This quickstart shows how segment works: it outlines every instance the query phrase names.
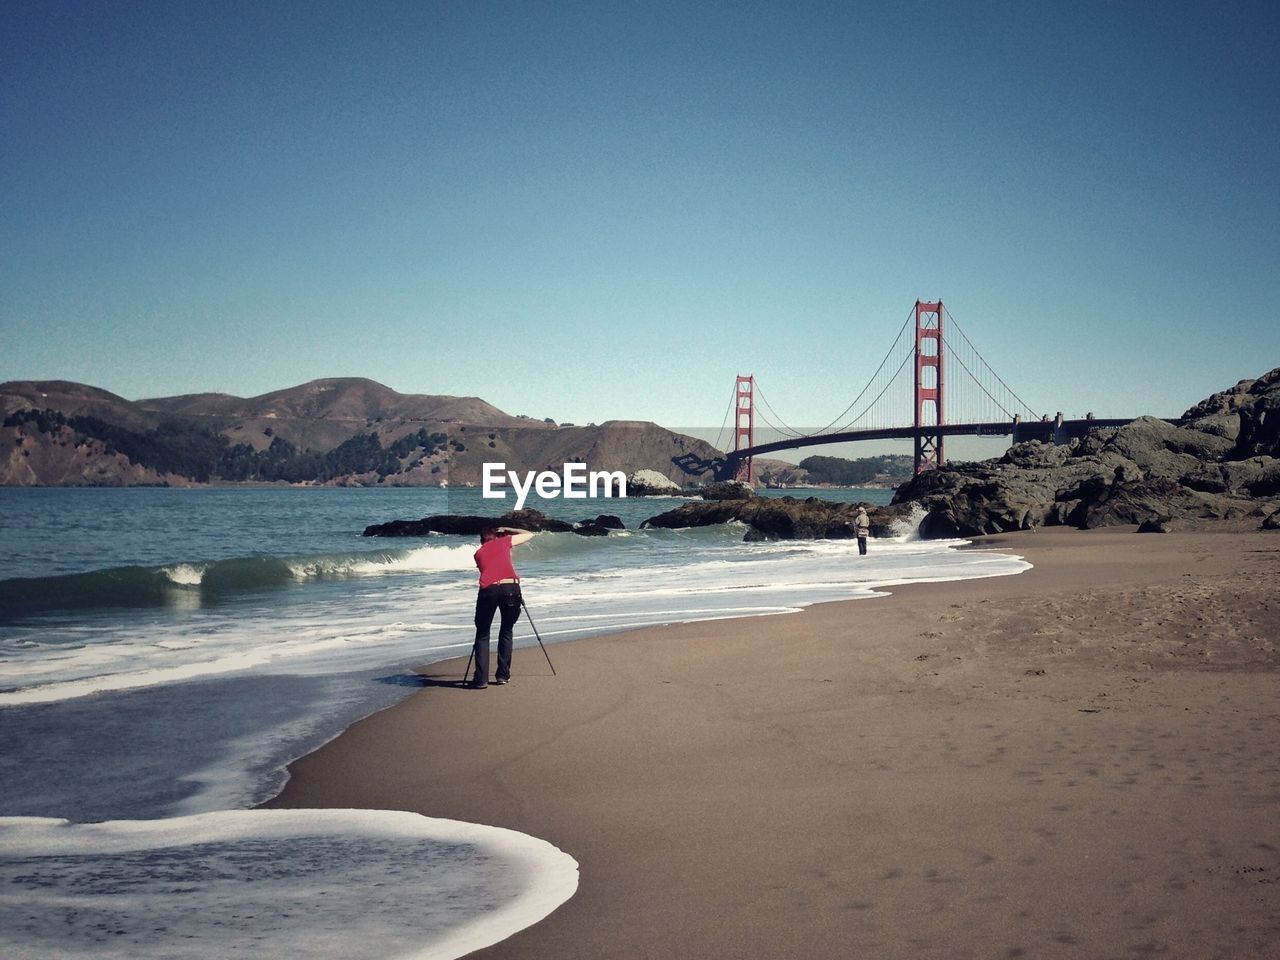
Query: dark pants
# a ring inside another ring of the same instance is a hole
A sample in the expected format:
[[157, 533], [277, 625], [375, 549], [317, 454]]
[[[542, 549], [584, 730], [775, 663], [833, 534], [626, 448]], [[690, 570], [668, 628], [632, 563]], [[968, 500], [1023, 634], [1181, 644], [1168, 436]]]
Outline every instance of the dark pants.
[[499, 613], [500, 621], [495, 679], [506, 680], [510, 678], [514, 627], [520, 615], [522, 598], [519, 584], [495, 584], [478, 591], [475, 615], [476, 635], [474, 650], [476, 670], [473, 683], [484, 684], [489, 680], [490, 631], [495, 612]]
[[859, 555], [866, 555], [867, 551], [867, 536], [857, 536]]

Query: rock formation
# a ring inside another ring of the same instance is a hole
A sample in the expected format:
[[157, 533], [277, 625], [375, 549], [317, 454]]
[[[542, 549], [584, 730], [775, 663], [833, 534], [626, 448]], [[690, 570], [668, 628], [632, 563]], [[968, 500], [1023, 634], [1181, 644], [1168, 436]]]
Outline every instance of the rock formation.
[[626, 528], [618, 516], [608, 515], [600, 515], [593, 519], [585, 519], [574, 524], [572, 530], [576, 534], [583, 536], [607, 536], [610, 530], [621, 530]]
[[362, 535], [368, 537], [418, 537], [436, 534], [448, 534], [477, 537], [484, 528], [492, 526], [508, 526], [532, 532], [571, 532], [586, 536], [605, 536], [610, 529], [623, 529], [622, 521], [618, 517], [603, 515], [574, 524], [548, 517], [536, 509], [525, 509], [506, 513], [497, 518], [472, 515], [435, 515], [416, 520], [395, 520], [366, 527]]
[[744, 500], [749, 499], [755, 496], [755, 492], [751, 485], [737, 480], [728, 480], [705, 485], [700, 491], [701, 496], [705, 501]]
[[662, 496], [679, 495], [683, 492], [681, 486], [655, 470], [647, 469], [641, 469], [632, 473], [627, 479], [627, 496]]
[[[786, 539], [851, 539], [855, 537], [854, 522], [858, 504], [838, 503], [813, 497], [802, 500], [791, 497], [753, 497], [746, 499], [711, 501], [690, 501], [675, 509], [650, 518], [641, 527], [678, 529], [738, 521], [749, 526], [744, 539], [750, 541]], [[872, 535], [880, 538], [895, 535], [891, 524], [910, 515], [912, 506], [880, 507], [865, 504], [872, 520]]]
[[1061, 524], [1086, 528], [1123, 524], [1146, 524], [1149, 530], [1171, 529], [1194, 520], [1269, 517], [1280, 504], [1280, 367], [1258, 379], [1245, 381], [1190, 408], [1177, 426], [1152, 418], [1141, 418], [1116, 430], [1100, 430], [1065, 447], [1032, 442], [1015, 445], [999, 460], [949, 465], [920, 475], [898, 489], [894, 504], [919, 502], [929, 511], [920, 527], [922, 535], [932, 537], [966, 536]]

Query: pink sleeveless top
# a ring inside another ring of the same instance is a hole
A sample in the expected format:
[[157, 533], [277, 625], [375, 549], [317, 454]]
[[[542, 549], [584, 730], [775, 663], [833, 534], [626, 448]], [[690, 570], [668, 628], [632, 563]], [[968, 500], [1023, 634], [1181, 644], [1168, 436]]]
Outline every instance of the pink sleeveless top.
[[479, 571], [479, 587], [484, 588], [495, 584], [503, 580], [519, 580], [511, 560], [512, 538], [508, 535], [503, 535], [483, 544], [475, 551], [474, 558]]

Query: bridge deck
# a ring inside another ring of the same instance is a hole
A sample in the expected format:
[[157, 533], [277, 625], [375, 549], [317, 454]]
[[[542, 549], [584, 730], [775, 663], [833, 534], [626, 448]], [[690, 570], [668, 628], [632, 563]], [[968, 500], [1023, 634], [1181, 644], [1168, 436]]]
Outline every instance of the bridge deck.
[[[1032, 440], [1050, 441], [1082, 437], [1091, 429], [1120, 427], [1136, 418], [1104, 419], [1091, 418], [1078, 420], [1013, 422], [1008, 421], [950, 424], [920, 428], [913, 426], [859, 430], [786, 439], [753, 446], [726, 454], [727, 462], [737, 462], [749, 456], [755, 457], [778, 451], [836, 443], [883, 439], [912, 439], [922, 433], [946, 436], [1013, 436], [1016, 443]], [[1172, 424], [1180, 421], [1168, 420]]]

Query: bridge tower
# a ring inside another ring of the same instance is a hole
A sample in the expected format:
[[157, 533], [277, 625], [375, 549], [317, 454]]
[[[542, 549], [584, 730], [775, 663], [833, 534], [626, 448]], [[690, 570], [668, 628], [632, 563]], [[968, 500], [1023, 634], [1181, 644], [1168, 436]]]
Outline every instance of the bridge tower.
[[[735, 401], [734, 452], [754, 446], [754, 375], [740, 375], [736, 377]], [[755, 483], [753, 457], [747, 456], [739, 462], [735, 479], [751, 484]]]
[[943, 344], [942, 329], [943, 305], [941, 301], [933, 302], [917, 301], [915, 305], [916, 336], [914, 393], [915, 397], [915, 474], [940, 466], [945, 462], [942, 428], [944, 421]]

